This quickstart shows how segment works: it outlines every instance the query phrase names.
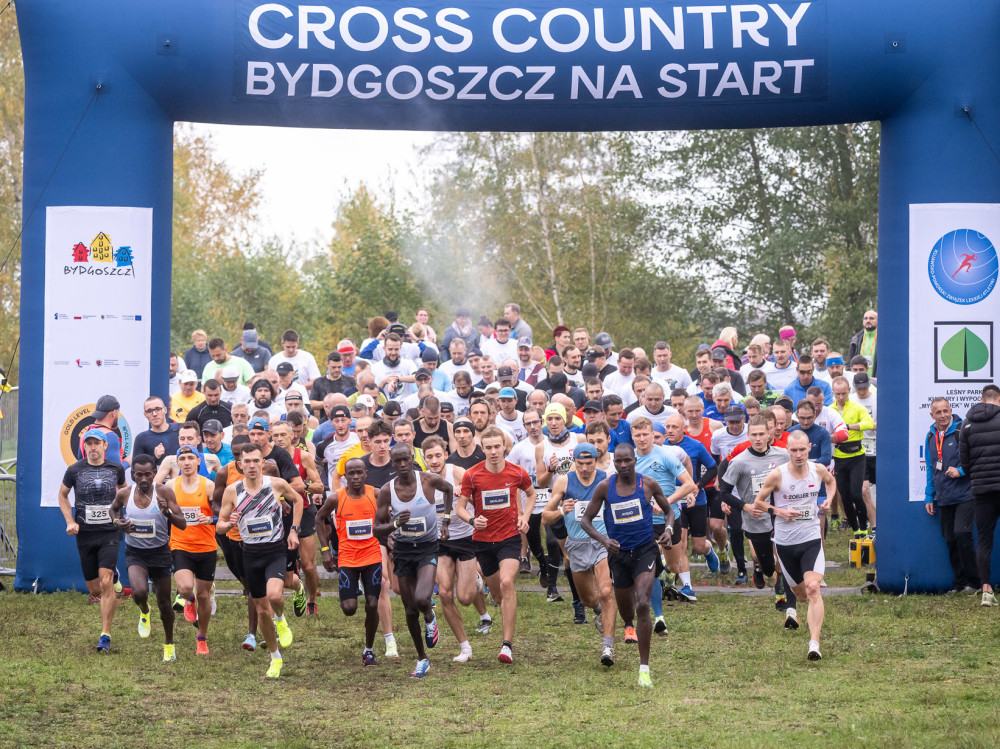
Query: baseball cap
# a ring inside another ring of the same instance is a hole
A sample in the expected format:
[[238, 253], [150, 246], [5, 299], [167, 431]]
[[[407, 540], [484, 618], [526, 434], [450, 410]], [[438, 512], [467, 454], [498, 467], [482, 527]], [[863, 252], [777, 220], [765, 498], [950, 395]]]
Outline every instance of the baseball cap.
[[854, 386], [856, 389], [865, 388], [870, 386], [870, 378], [868, 374], [863, 372], [854, 374]]
[[471, 357], [475, 356], [478, 357], [482, 357], [482, 353], [480, 349], [476, 347], [469, 348], [467, 353], [467, 357]]
[[515, 377], [514, 373], [511, 367], [507, 366], [500, 366], [497, 371], [497, 378], [500, 380], [513, 380]]
[[518, 347], [529, 347], [529, 348], [533, 346], [533, 342], [530, 336], [525, 335], [519, 337], [517, 341]]
[[222, 369], [222, 378], [227, 380], [238, 379], [239, 377], [239, 373], [238, 369], [234, 366], [227, 366]]
[[588, 456], [596, 459], [598, 456], [598, 452], [595, 446], [589, 443], [580, 443], [573, 449], [573, 458], [576, 459], [582, 456]]
[[286, 375], [291, 373], [295, 370], [292, 364], [288, 362], [280, 362], [276, 368], [276, 372], [280, 375]]
[[665, 435], [665, 424], [658, 422], [654, 422], [653, 427], [654, 431], [660, 434]]
[[509, 387], [505, 387], [499, 390], [498, 398], [516, 398], [517, 394], [514, 388]]
[[566, 410], [560, 403], [549, 403], [546, 407], [543, 414], [543, 418], [547, 418], [549, 415], [554, 414], [560, 416], [564, 421], [566, 418]]
[[349, 341], [345, 339], [338, 344], [337, 352], [342, 353], [355, 353], [356, 350], [353, 344]]
[[421, 362], [438, 362], [438, 354], [434, 349], [430, 348], [425, 348], [421, 355]]
[[99, 429], [92, 428], [87, 431], [84, 435], [84, 442], [88, 439], [95, 438], [100, 440], [106, 443], [107, 439], [105, 432]]
[[[350, 411], [348, 407], [344, 405], [337, 405], [331, 410], [330, 417], [331, 420], [338, 417], [343, 417], [350, 418]], [[365, 397], [371, 398], [371, 396], [360, 396]]]
[[708, 344], [704, 343], [702, 343], [697, 347], [697, 351], [708, 350], [711, 348]]
[[242, 343], [244, 348], [254, 350], [258, 347], [258, 334], [256, 330], [245, 330], [242, 335]]
[[183, 454], [189, 453], [195, 456], [200, 460], [202, 456], [200, 452], [194, 447], [190, 445], [184, 445], [180, 446], [176, 453], [176, 458]]
[[455, 420], [453, 424], [453, 429], [464, 428], [468, 429], [473, 432], [475, 431], [472, 421], [465, 417], [460, 417]]
[[589, 400], [584, 403], [583, 410], [586, 411], [590, 410], [600, 412], [602, 411], [601, 403], [596, 400]]
[[451, 401], [445, 400], [440, 401], [440, 410], [442, 413], [446, 412], [450, 413], [454, 413], [455, 409], [454, 405]]
[[711, 356], [712, 360], [719, 361], [725, 360], [727, 355], [725, 350], [721, 347], [716, 347], [711, 350]]
[[732, 404], [725, 410], [724, 419], [727, 421], [743, 421], [745, 418], [745, 413], [742, 407], [736, 404]]
[[198, 378], [196, 374], [193, 370], [185, 370], [179, 374], [178, 379], [180, 383], [198, 382]]
[[424, 367], [420, 367], [415, 371], [414, 376], [415, 379], [418, 379], [422, 377], [431, 378], [433, 377], [432, 373], [428, 369]]
[[269, 421], [261, 417], [257, 417], [252, 419], [251, 419], [248, 425], [248, 430], [259, 429], [268, 432], [270, 431]]
[[781, 331], [779, 335], [781, 339], [788, 339], [793, 338], [797, 335], [793, 327], [789, 327], [786, 329]]
[[205, 433], [219, 434], [224, 432], [223, 426], [219, 420], [215, 419], [208, 419], [202, 426], [202, 432]]
[[609, 333], [605, 332], [599, 332], [594, 339], [595, 344], [603, 348], [613, 348], [614, 344]]
[[397, 401], [389, 400], [383, 407], [383, 413], [390, 416], [397, 416], [402, 414], [402, 410], [401, 406]]
[[387, 327], [386, 333], [390, 334], [394, 333], [401, 336], [405, 336], [408, 331], [407, 327], [403, 324], [398, 322], [394, 322]]
[[112, 395], [103, 395], [98, 399], [93, 415], [95, 419], [104, 418], [107, 414], [120, 408], [120, 404], [117, 398]]
[[376, 402], [374, 398], [370, 395], [366, 394], [362, 394], [356, 399], [356, 403], [364, 406], [370, 409], [375, 408]]

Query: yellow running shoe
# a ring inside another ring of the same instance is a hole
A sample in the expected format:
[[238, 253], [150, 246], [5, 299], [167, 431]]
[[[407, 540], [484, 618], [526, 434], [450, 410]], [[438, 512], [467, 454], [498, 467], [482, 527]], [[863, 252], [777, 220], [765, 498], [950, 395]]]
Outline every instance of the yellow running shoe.
[[174, 644], [164, 644], [163, 649], [163, 662], [169, 662], [176, 661], [175, 648]]
[[144, 613], [140, 611], [140, 615], [138, 627], [138, 633], [140, 637], [144, 639], [149, 637], [151, 632], [151, 626], [150, 622], [151, 616], [151, 610]]
[[283, 663], [282, 658], [271, 658], [269, 669], [266, 673], [266, 678], [279, 678]]
[[642, 671], [639, 675], [638, 683], [640, 687], [652, 688], [653, 686], [650, 675], [648, 671]]
[[280, 620], [276, 618], [273, 620], [280, 646], [286, 648], [292, 644], [293, 640], [293, 635], [284, 617]]

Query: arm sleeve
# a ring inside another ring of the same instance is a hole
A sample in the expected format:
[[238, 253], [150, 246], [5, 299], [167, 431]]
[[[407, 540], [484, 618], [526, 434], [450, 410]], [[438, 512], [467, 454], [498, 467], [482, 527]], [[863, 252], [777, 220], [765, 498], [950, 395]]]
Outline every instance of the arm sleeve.
[[720, 478], [718, 483], [721, 501], [733, 507], [740, 509], [745, 505], [744, 501], [732, 494], [733, 485]]

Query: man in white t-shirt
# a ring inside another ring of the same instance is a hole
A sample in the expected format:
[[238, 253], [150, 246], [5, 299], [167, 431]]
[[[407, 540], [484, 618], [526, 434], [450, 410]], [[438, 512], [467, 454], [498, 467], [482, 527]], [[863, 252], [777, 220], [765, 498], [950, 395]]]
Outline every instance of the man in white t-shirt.
[[499, 318], [494, 324], [494, 337], [481, 340], [480, 349], [484, 357], [489, 356], [493, 361], [498, 363], [508, 358], [517, 359], [517, 341], [510, 338], [511, 332], [511, 324], [504, 318]]
[[776, 361], [768, 368], [764, 369], [769, 386], [776, 391], [782, 392], [798, 378], [796, 364], [791, 357], [791, 347], [786, 339], [778, 339], [771, 348]]
[[454, 382], [454, 376], [456, 372], [463, 371], [478, 380], [479, 372], [475, 371], [467, 359], [467, 347], [465, 341], [460, 338], [456, 338], [451, 341], [449, 348], [450, 360], [443, 362], [438, 369], [446, 375], [450, 381]]
[[247, 402], [251, 399], [249, 387], [239, 384], [240, 375], [236, 367], [231, 367], [227, 366], [221, 372], [222, 380], [222, 384], [220, 400], [232, 406], [238, 403], [243, 403]]
[[642, 404], [628, 415], [627, 420], [630, 424], [637, 418], [645, 417], [651, 420], [654, 426], [658, 424], [665, 426], [668, 417], [678, 413], [676, 409], [664, 404], [665, 396], [662, 384], [653, 381], [644, 391]]
[[282, 334], [282, 351], [272, 356], [268, 364], [269, 368], [276, 370], [281, 363], [286, 362], [291, 364], [295, 373], [295, 380], [307, 390], [306, 398], [314, 380], [322, 375], [312, 354], [303, 350], [299, 349], [299, 337], [297, 331], [289, 329]]
[[308, 393], [302, 384], [295, 381], [295, 371], [291, 362], [282, 362], [277, 365], [276, 371], [279, 377], [279, 391], [277, 395], [274, 399], [274, 402], [283, 406], [285, 397], [288, 392], [293, 391], [302, 395], [303, 401], [308, 400]]
[[377, 383], [388, 399], [401, 400], [406, 396], [415, 392], [416, 387], [413, 382], [405, 382], [401, 379], [414, 374], [417, 368], [412, 360], [401, 358], [401, 352], [402, 340], [396, 333], [391, 333], [384, 338], [384, 348], [385, 354], [381, 362], [372, 362], [372, 370]]
[[671, 364], [672, 351], [669, 344], [664, 341], [659, 341], [654, 346], [653, 354], [654, 364], [650, 374], [652, 381], [661, 383], [666, 393], [678, 388], [688, 388], [691, 384], [691, 377], [685, 369]]
[[635, 355], [632, 349], [626, 348], [618, 352], [617, 371], [611, 373], [605, 377], [603, 384], [605, 391], [618, 395], [626, 407], [636, 400], [632, 390], [632, 383], [635, 377], [634, 367]]

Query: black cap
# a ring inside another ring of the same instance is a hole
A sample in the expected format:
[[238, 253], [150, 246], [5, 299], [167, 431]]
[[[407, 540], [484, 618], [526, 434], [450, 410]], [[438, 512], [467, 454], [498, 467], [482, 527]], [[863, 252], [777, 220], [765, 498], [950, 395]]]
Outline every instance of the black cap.
[[202, 432], [205, 433], [219, 434], [224, 432], [224, 429], [220, 421], [216, 419], [208, 419], [202, 426]]
[[716, 347], [711, 350], [711, 356], [712, 360], [720, 361], [725, 360], [727, 355], [725, 350], [721, 347]]
[[745, 421], [745, 412], [742, 407], [736, 404], [732, 404], [725, 410], [724, 419], [727, 421]]
[[855, 389], [870, 387], [870, 378], [868, 374], [863, 372], [854, 374], [854, 385]]
[[120, 404], [118, 400], [115, 396], [108, 394], [100, 397], [97, 402], [93, 415], [95, 419], [101, 419], [111, 412], [120, 409]]
[[420, 367], [415, 371], [414, 376], [415, 379], [423, 377], [429, 378], [433, 377], [432, 373], [428, 369], [424, 367]]
[[404, 324], [398, 322], [394, 322], [388, 326], [387, 331], [386, 329], [387, 334], [395, 333], [396, 334], [404, 337], [408, 330]]
[[440, 411], [445, 412], [454, 413], [455, 408], [453, 402], [446, 400], [441, 400], [440, 405]]
[[421, 353], [421, 361], [426, 363], [429, 362], [438, 362], [438, 356], [437, 352], [433, 349], [428, 347]]
[[330, 419], [338, 417], [345, 417], [350, 418], [350, 411], [348, 407], [344, 405], [338, 405], [333, 407], [330, 414]]
[[602, 411], [601, 403], [596, 400], [589, 400], [584, 403], [583, 410], [586, 411], [590, 410], [599, 412]]
[[401, 406], [397, 401], [389, 400], [383, 407], [383, 413], [390, 416], [397, 416], [402, 414], [402, 410]]
[[292, 364], [288, 362], [283, 362], [278, 364], [276, 368], [276, 372], [280, 375], [286, 375], [293, 372], [294, 368]]
[[497, 371], [497, 379], [502, 381], [505, 380], [513, 380], [515, 377], [514, 373], [511, 367], [507, 366], [500, 366]]
[[593, 362], [599, 357], [606, 357], [605, 351], [602, 349], [596, 349], [592, 348], [587, 350], [585, 356], [588, 361]]

